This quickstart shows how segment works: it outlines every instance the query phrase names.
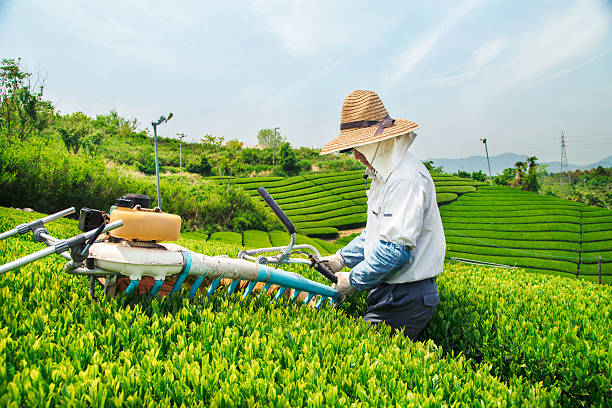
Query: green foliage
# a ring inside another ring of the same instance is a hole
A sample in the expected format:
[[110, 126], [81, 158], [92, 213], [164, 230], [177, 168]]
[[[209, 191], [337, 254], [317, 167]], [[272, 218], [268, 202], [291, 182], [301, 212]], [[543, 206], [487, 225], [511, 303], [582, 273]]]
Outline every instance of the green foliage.
[[286, 174], [290, 175], [294, 175], [299, 172], [299, 168], [296, 156], [294, 152], [289, 143], [285, 142], [280, 145], [279, 159], [279, 163], [282, 169]]
[[[101, 157], [69, 154], [58, 141], [32, 139], [27, 142], [13, 142], [10, 146], [5, 139], [0, 139], [0, 205], [19, 207], [31, 207], [35, 209], [53, 212], [72, 206], [78, 208], [87, 207], [107, 210], [118, 197], [130, 192], [156, 197], [156, 187], [155, 178], [135, 177], [125, 175], [112, 168], [107, 168]], [[171, 182], [162, 177], [161, 188], [165, 211], [181, 215], [184, 228], [195, 228], [210, 231], [222, 230], [261, 229], [265, 230], [279, 225], [278, 221], [264, 209], [264, 204], [253, 200], [243, 191], [210, 183], [201, 183], [192, 186], [178, 182]]]
[[502, 174], [494, 176], [493, 182], [497, 185], [510, 185], [512, 181], [516, 178], [516, 168], [507, 168], [502, 171]]
[[279, 145], [285, 142], [286, 138], [282, 137], [280, 130], [277, 129], [275, 134], [274, 129], [260, 129], [257, 136], [258, 142], [260, 146], [272, 147], [274, 145]]
[[451, 266], [452, 273], [443, 273], [438, 279], [441, 302], [427, 330], [427, 335], [448, 350], [460, 352], [466, 356], [491, 365], [493, 374], [507, 381], [522, 377], [533, 383], [541, 382], [546, 388], [560, 388], [562, 405], [570, 407], [587, 405], [604, 406], [612, 399], [610, 360], [612, 324], [610, 305], [612, 301], [612, 286], [597, 286], [576, 280], [468, 266]]
[[612, 168], [604, 168], [600, 166], [598, 168], [589, 170], [578, 170], [567, 173], [546, 174], [538, 173], [538, 180], [541, 184], [541, 193], [547, 195], [552, 195], [593, 206], [612, 209]]
[[271, 247], [272, 245], [269, 238], [268, 233], [263, 231], [253, 230], [247, 230], [243, 232], [243, 237], [244, 247], [248, 249], [261, 248]]
[[32, 74], [23, 71], [20, 65], [21, 59], [3, 59], [0, 65], [0, 131], [8, 138], [22, 141], [30, 137], [34, 132], [41, 131], [52, 121], [54, 109], [50, 103], [42, 99], [43, 95], [44, 83], [39, 80], [32, 81]]
[[242, 247], [242, 234], [235, 232], [214, 232], [209, 236], [209, 241], [218, 241], [226, 243], [233, 246]]
[[81, 112], [77, 112], [57, 118], [56, 129], [68, 150], [76, 154], [80, 150], [84, 150], [88, 152], [93, 152], [98, 149], [102, 141], [103, 136], [101, 131], [93, 125], [91, 119]]
[[[206, 177], [211, 175], [212, 167], [208, 159], [205, 155], [201, 155], [199, 161], [194, 163], [190, 163], [185, 167], [188, 172], [199, 174]], [[234, 182], [235, 184], [235, 179]]]
[[[154, 148], [147, 148], [142, 151], [139, 156], [136, 165], [139, 171], [147, 175], [156, 175], [155, 163]], [[164, 168], [160, 168], [160, 172], [162, 172]]]

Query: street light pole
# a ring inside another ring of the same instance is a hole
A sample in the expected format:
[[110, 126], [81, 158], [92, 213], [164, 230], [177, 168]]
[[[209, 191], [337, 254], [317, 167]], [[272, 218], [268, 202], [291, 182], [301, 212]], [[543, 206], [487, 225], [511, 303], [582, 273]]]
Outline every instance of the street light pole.
[[182, 140], [185, 136], [184, 133], [177, 133], [177, 136], [179, 136], [179, 148], [180, 154], [179, 158], [180, 172], [182, 172]]
[[157, 122], [151, 122], [152, 127], [153, 125], [154, 135], [155, 159], [156, 176], [157, 186], [157, 207], [161, 210], [162, 206], [161, 205], [161, 196], [160, 189], [159, 170], [158, 150], [157, 139], [157, 132], [156, 130], [157, 126], [168, 121], [174, 116], [171, 112], [167, 118], [162, 115]]
[[275, 174], [275, 150], [276, 138], [277, 130], [281, 128], [275, 126], [274, 131], [273, 148], [273, 174]]
[[489, 174], [490, 184], [492, 187], [492, 177], [491, 173], [489, 157], [488, 152], [487, 144], [487, 140], [485, 137], [484, 139], [480, 139], [483, 143], [485, 146], [486, 155], [487, 159]]

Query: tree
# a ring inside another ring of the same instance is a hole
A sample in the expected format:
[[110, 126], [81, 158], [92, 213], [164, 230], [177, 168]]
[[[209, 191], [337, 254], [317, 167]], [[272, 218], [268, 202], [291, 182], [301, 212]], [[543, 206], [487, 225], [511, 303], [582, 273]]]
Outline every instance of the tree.
[[228, 188], [231, 180], [231, 176], [235, 173], [241, 162], [242, 149], [243, 143], [236, 139], [231, 139], [226, 144], [226, 159], [225, 164], [228, 176]]
[[60, 136], [64, 142], [68, 150], [76, 153], [81, 149], [90, 152], [95, 151], [101, 143], [102, 137], [101, 131], [92, 125], [91, 119], [81, 112], [75, 112], [75, 113], [61, 117], [57, 120], [56, 128]]
[[507, 168], [503, 170], [501, 175], [496, 175], [493, 180], [494, 183], [498, 185], [510, 185], [515, 178], [516, 176], [516, 168], [510, 167], [512, 168]]
[[431, 172], [442, 173], [443, 171], [443, 166], [439, 166], [435, 167], [434, 164], [434, 162], [430, 160], [429, 160], [421, 162], [423, 163], [423, 164], [431, 174]]
[[537, 192], [540, 186], [539, 185], [536, 172], [537, 166], [537, 162], [538, 158], [535, 156], [530, 156], [532, 157], [527, 157], [528, 169], [527, 175], [523, 178], [521, 186], [522, 190], [528, 191]]
[[274, 131], [273, 129], [260, 129], [257, 136], [259, 145], [264, 146], [268, 146], [279, 145], [287, 140], [282, 137], [279, 130], [276, 131], [276, 140], [275, 142]]
[[44, 85], [43, 81], [39, 80], [32, 81], [32, 74], [22, 71], [20, 65], [21, 59], [2, 59], [0, 66], [0, 130], [5, 129], [9, 135], [15, 135], [21, 140], [25, 140], [35, 129], [40, 130], [47, 126], [53, 115], [53, 106], [48, 102], [42, 100]]
[[524, 174], [527, 164], [524, 162], [520, 161], [515, 163], [516, 176], [515, 180], [513, 184], [514, 187], [522, 187], [523, 183], [523, 178]]
[[279, 156], [280, 154], [279, 162], [283, 170], [286, 174], [293, 175], [297, 174], [299, 171], [299, 167], [297, 159], [295, 154], [289, 143], [286, 142], [281, 144]]
[[482, 182], [486, 182], [487, 178], [487, 176], [480, 170], [476, 172], [472, 172], [470, 178], [474, 180]]
[[212, 160], [212, 165], [216, 167], [218, 171], [218, 174], [221, 178], [223, 175], [224, 163], [225, 161], [221, 155], [220, 152], [223, 143], [225, 139], [222, 137], [215, 137], [210, 134], [205, 134], [201, 141], [212, 153], [208, 160]]

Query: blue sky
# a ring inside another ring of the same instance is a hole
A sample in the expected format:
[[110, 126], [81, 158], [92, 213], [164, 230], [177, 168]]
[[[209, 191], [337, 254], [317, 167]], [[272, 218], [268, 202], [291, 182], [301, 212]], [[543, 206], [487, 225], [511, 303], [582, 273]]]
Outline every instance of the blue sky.
[[441, 157], [454, 158], [483, 153], [481, 137], [488, 137], [490, 155], [512, 152], [537, 155], [542, 160], [559, 160], [561, 131], [566, 131], [568, 161], [585, 165], [612, 154], [612, 3], [608, 1], [500, 1], [468, 0], [424, 2], [306, 1], [104, 1], [0, 0], [0, 58], [22, 58], [26, 68], [46, 78], [46, 95], [64, 114], [80, 110], [92, 116], [115, 109], [125, 117], [136, 117], [143, 126], [171, 110], [175, 116], [159, 133], [171, 137], [182, 131], [194, 142], [206, 132], [255, 144], [258, 129], [277, 126], [294, 146], [321, 146], [338, 134], [342, 100], [355, 89], [372, 89], [380, 95], [392, 117], [414, 120], [422, 126], [412, 149], [421, 158]]

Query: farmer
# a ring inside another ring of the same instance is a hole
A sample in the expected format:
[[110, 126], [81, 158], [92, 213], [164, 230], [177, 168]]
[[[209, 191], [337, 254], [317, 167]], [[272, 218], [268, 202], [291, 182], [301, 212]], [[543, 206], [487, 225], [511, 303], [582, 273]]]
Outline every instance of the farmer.
[[[365, 230], [337, 253], [324, 258], [330, 268], [339, 279], [335, 287], [342, 295], [350, 295], [356, 291], [370, 290], [367, 299], [368, 308], [364, 316], [365, 321], [373, 323], [384, 322], [394, 330], [401, 330], [405, 336], [415, 340], [427, 325], [439, 301], [435, 277], [442, 272], [445, 253], [445, 238], [436, 199], [435, 186], [427, 168], [408, 150], [415, 137], [416, 123], [402, 119], [391, 119], [378, 95], [372, 91], [356, 90], [345, 99], [341, 113], [340, 135], [324, 146], [320, 154], [352, 151], [356, 159], [366, 165], [366, 177], [373, 179], [368, 194], [367, 222]], [[340, 272], [344, 266], [351, 268], [351, 272]]]

